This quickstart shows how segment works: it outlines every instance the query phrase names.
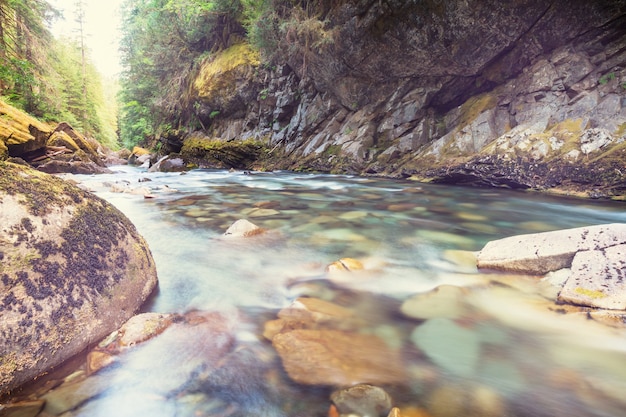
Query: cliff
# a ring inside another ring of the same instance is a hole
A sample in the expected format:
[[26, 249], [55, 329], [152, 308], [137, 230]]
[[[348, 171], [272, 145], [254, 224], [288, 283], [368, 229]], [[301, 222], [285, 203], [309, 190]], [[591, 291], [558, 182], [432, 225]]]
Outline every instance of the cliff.
[[306, 12], [296, 8], [282, 12], [282, 40], [272, 62], [260, 60], [246, 45], [238, 45], [208, 59], [193, 84], [193, 102], [201, 127], [194, 132], [162, 138], [165, 152], [180, 152], [187, 140], [233, 142], [254, 140], [264, 143], [268, 151], [258, 153], [252, 167], [327, 171], [414, 178], [424, 181], [510, 187], [618, 198], [626, 193], [626, 4], [622, 1], [587, 2], [522, 0], [509, 3], [494, 0], [440, 1], [375, 1], [311, 2]]

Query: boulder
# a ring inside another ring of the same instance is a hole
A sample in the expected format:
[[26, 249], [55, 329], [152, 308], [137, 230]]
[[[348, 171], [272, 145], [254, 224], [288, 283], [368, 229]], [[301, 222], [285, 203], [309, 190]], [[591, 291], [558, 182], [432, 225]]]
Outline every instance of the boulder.
[[559, 299], [570, 303], [600, 308], [626, 310], [626, 243], [599, 250], [584, 251], [576, 254], [572, 263], [570, 275], [559, 294]]
[[372, 335], [332, 330], [317, 330], [299, 329], [284, 333], [277, 334], [272, 341], [274, 347], [280, 356], [284, 367], [289, 376], [298, 383], [312, 385], [349, 386], [361, 383], [388, 384], [406, 382], [406, 372], [398, 351], [391, 348], [382, 338]]
[[157, 283], [156, 269], [149, 248], [130, 221], [118, 210], [101, 199], [55, 177], [26, 167], [5, 162], [0, 163], [0, 319], [0, 394], [6, 393], [57, 366], [107, 335], [131, 317], [152, 292]]
[[478, 254], [477, 259], [478, 268], [493, 269], [540, 275], [560, 269], [571, 267], [575, 254], [582, 251], [601, 250], [626, 243], [626, 224], [609, 224], [602, 225], [515, 236], [489, 242], [485, 246]]

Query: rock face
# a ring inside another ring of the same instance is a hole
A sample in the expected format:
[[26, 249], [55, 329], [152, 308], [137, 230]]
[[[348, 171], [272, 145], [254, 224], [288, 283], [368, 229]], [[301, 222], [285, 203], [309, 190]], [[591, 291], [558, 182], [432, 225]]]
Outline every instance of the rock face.
[[157, 282], [156, 269], [147, 245], [127, 218], [106, 202], [59, 179], [26, 167], [4, 162], [0, 163], [0, 317], [0, 393], [6, 393], [56, 366], [104, 337], [129, 319], [155, 288]]
[[[519, 188], [551, 189], [568, 192], [584, 191], [589, 196], [623, 195], [626, 121], [626, 5], [620, 0], [593, 2], [557, 0], [549, 3], [533, 0], [505, 3], [494, 0], [411, 2], [318, 2], [307, 7], [308, 24], [302, 33], [275, 33], [285, 44], [275, 58], [277, 65], [255, 67], [259, 62], [244, 45], [227, 51], [204, 64], [197, 81], [196, 111], [204, 126], [203, 131], [180, 137], [175, 147], [169, 137], [164, 147], [177, 151], [198, 149], [198, 134], [229, 143], [252, 138], [265, 141], [269, 153], [246, 160], [250, 167], [302, 169], [409, 177], [430, 181]], [[302, 18], [295, 7], [282, 12], [281, 21], [292, 24]], [[220, 67], [224, 72], [223, 82], [211, 77]], [[206, 165], [219, 165], [209, 153]]]
[[7, 104], [0, 100], [0, 143], [0, 161], [10, 157], [20, 161], [24, 161], [44, 172], [51, 173], [57, 173], [66, 172], [80, 174], [89, 174], [109, 172], [106, 168], [105, 161], [108, 157], [100, 144], [96, 141], [85, 137], [73, 129], [68, 123], [62, 122], [55, 127], [41, 122], [25, 113]]
[[567, 269], [567, 274], [559, 296], [560, 300], [576, 304], [601, 308], [626, 310], [626, 224], [609, 224], [605, 225], [577, 228], [552, 232], [515, 236], [490, 242], [477, 255], [477, 267], [526, 273], [536, 275], [542, 275], [552, 271]]

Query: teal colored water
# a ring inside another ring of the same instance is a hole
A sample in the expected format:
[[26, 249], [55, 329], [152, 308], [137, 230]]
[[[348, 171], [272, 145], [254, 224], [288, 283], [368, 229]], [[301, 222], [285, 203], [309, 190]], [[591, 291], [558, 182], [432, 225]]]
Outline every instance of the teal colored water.
[[[312, 296], [341, 302], [368, 319], [363, 332], [380, 335], [391, 345], [406, 349], [405, 364], [410, 376], [406, 384], [385, 387], [399, 406], [418, 408], [432, 416], [479, 415], [536, 416], [624, 416], [626, 400], [620, 400], [626, 390], [626, 332], [619, 328], [534, 308], [537, 299], [547, 301], [535, 278], [485, 275], [464, 260], [488, 241], [512, 235], [607, 223], [626, 223], [625, 204], [581, 200], [502, 190], [450, 187], [384, 179], [289, 173], [255, 173], [197, 170], [186, 173], [148, 173], [127, 166], [111, 175], [73, 177], [127, 214], [148, 242], [157, 265], [160, 289], [144, 310], [166, 313], [184, 313], [192, 310], [219, 311], [248, 323], [237, 337], [243, 348], [238, 371], [227, 374], [222, 383], [194, 381], [201, 379], [191, 365], [195, 344], [186, 345], [167, 333], [124, 353], [117, 364], [84, 381], [81, 390], [91, 388], [98, 394], [90, 395], [63, 416], [244, 416], [308, 416], [327, 415], [330, 387], [310, 387], [289, 382], [269, 342], [262, 338], [263, 324], [299, 296]], [[425, 322], [403, 316], [398, 309], [411, 296], [429, 291], [443, 283], [467, 288], [464, 310], [456, 321], [437, 317]], [[231, 224], [242, 217], [271, 232], [271, 239], [224, 240], [221, 236]], [[366, 270], [355, 279], [345, 274], [329, 279], [325, 267], [342, 258], [361, 260]], [[490, 414], [475, 403], [484, 396], [500, 407]], [[458, 410], [447, 404], [452, 397], [465, 404]], [[154, 198], [142, 197], [148, 191]]]

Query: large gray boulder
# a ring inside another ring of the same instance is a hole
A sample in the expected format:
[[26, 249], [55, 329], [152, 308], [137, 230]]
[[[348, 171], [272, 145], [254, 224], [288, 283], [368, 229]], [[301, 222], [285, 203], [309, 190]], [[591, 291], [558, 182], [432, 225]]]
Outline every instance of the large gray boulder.
[[564, 270], [566, 277], [558, 296], [560, 301], [597, 308], [626, 310], [626, 224], [608, 224], [542, 233], [514, 236], [490, 242], [478, 253], [477, 264], [479, 268], [484, 268], [540, 275], [559, 270]]
[[575, 255], [582, 251], [601, 250], [606, 248], [626, 243], [626, 224], [609, 224], [602, 225], [515, 236], [489, 242], [485, 246], [477, 255], [477, 264], [479, 268], [503, 270], [539, 275], [571, 266]]
[[55, 367], [118, 328], [131, 317], [151, 293], [157, 284], [156, 269], [149, 249], [130, 221], [118, 210], [101, 199], [53, 176], [22, 166], [0, 161], [0, 394], [4, 394]]

